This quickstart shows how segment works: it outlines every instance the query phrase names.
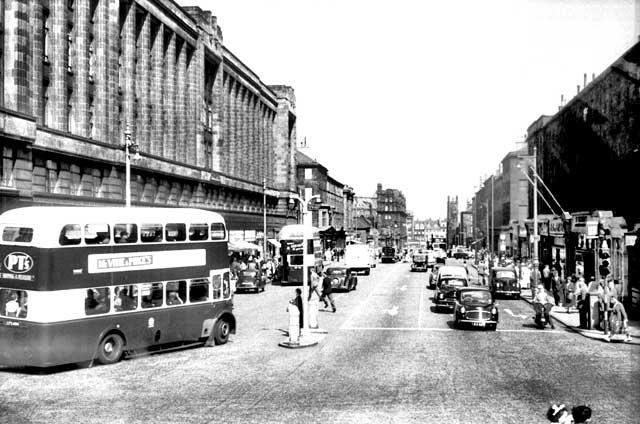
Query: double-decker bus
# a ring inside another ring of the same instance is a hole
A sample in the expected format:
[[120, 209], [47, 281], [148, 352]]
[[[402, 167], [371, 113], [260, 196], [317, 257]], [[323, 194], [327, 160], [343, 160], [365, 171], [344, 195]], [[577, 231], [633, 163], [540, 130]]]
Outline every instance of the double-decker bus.
[[223, 345], [236, 328], [230, 285], [226, 226], [221, 215], [206, 210], [180, 208], [66, 207], [43, 207], [35, 206], [10, 210], [0, 216], [0, 361], [0, 365], [46, 367], [69, 363], [81, 363], [96, 360], [103, 364], [116, 363], [127, 352], [161, 348], [170, 344], [208, 341]]
[[307, 268], [306, 272], [309, 273], [309, 268], [321, 266], [323, 263], [322, 247], [320, 241], [319, 232], [318, 228], [307, 226], [301, 224], [285, 225], [281, 230], [278, 237], [281, 246], [280, 251], [282, 262], [282, 281], [291, 284], [303, 284], [303, 263], [305, 254], [311, 255], [312, 254], [314, 258], [312, 263], [307, 264]]

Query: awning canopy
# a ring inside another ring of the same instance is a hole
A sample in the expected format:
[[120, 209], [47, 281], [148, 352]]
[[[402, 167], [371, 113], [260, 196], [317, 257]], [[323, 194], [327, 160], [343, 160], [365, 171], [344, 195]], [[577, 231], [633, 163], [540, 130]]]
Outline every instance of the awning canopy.
[[280, 243], [275, 239], [270, 238], [269, 237], [268, 242], [277, 248], [281, 247], [280, 246]]
[[229, 242], [228, 245], [228, 249], [231, 251], [239, 252], [252, 251], [259, 251], [263, 248], [255, 244], [249, 242], [243, 241], [237, 241], [235, 242]]

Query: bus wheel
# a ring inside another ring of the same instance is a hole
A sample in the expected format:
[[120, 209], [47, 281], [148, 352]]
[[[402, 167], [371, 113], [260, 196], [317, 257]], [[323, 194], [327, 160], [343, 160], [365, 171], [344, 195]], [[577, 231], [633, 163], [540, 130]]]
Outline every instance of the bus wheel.
[[100, 343], [98, 350], [98, 360], [101, 364], [108, 365], [118, 362], [122, 356], [124, 348], [124, 341], [122, 337], [115, 332], [104, 337]]
[[216, 345], [220, 345], [224, 344], [228, 341], [231, 329], [230, 325], [224, 318], [217, 320], [214, 326], [214, 340]]

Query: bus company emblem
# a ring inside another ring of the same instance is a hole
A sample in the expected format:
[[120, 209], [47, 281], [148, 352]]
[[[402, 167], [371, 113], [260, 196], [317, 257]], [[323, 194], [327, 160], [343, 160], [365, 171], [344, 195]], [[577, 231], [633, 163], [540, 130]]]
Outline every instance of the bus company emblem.
[[9, 271], [13, 273], [25, 273], [31, 270], [33, 266], [33, 260], [28, 254], [21, 252], [12, 252], [5, 256], [3, 263], [5, 268]]

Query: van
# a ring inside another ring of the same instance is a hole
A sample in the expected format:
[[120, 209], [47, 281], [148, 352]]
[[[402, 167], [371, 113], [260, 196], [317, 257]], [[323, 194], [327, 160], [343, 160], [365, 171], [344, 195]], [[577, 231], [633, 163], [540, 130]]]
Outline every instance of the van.
[[368, 245], [362, 244], [352, 244], [346, 246], [345, 250], [344, 261], [346, 265], [351, 271], [358, 272], [363, 272], [365, 276], [370, 274], [371, 262], [371, 253]]

